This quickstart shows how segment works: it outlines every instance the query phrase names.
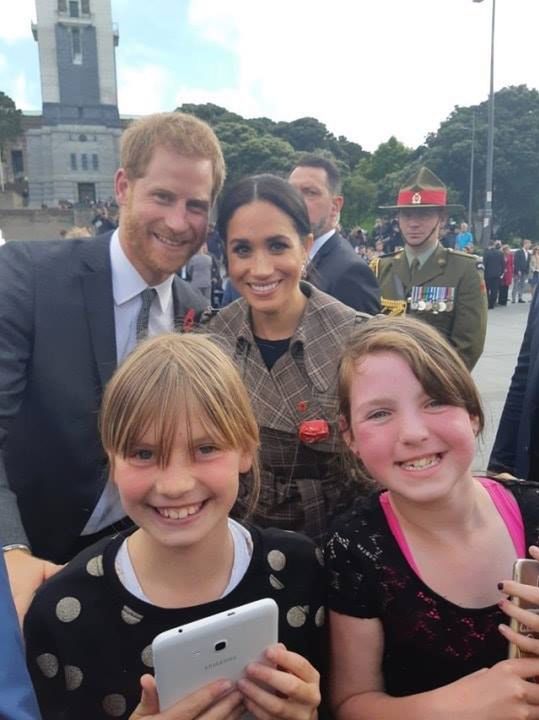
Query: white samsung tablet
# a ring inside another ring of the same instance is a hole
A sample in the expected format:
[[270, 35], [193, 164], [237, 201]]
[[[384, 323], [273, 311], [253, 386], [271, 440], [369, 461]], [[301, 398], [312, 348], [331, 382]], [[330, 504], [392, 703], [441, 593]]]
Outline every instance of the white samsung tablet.
[[261, 659], [265, 649], [278, 641], [278, 607], [274, 600], [266, 598], [231, 609], [164, 632], [156, 636], [152, 644], [154, 667], [161, 711], [165, 710], [186, 695], [217, 679], [227, 679], [236, 683], [244, 674], [245, 667], [250, 663]]

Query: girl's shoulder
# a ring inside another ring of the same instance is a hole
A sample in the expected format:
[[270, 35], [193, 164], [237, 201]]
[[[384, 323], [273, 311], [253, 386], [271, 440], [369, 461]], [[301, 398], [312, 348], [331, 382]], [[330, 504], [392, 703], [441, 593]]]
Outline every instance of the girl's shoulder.
[[27, 620], [55, 616], [62, 620], [61, 615], [77, 617], [84, 606], [91, 607], [105, 595], [112, 600], [110, 584], [111, 576], [108, 565], [112, 566], [114, 557], [126, 535], [120, 535], [104, 538], [80, 552], [60, 570], [38, 588], [27, 615]]
[[394, 544], [388, 524], [380, 503], [381, 490], [375, 490], [366, 496], [357, 498], [348, 510], [336, 518], [332, 524], [326, 545], [326, 562], [339, 557], [348, 558], [354, 555], [357, 561], [378, 567], [383, 559], [388, 557], [388, 553], [393, 554]]
[[334, 519], [331, 527], [331, 531], [352, 532], [362, 529], [369, 530], [379, 530], [387, 527], [384, 514], [381, 506], [380, 497], [384, 491], [381, 489], [372, 489], [367, 494], [358, 496], [353, 502], [347, 510], [343, 512]]
[[323, 551], [309, 538], [303, 534], [274, 527], [264, 528], [244, 523], [252, 536], [254, 548], [253, 553], [257, 558], [261, 566], [269, 572], [273, 571], [278, 572], [286, 570], [287, 573], [306, 572], [310, 568], [316, 571], [323, 566]]

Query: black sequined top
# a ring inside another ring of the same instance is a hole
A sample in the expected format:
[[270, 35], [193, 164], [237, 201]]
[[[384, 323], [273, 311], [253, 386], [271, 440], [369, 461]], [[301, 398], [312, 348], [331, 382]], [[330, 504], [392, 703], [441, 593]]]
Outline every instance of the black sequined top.
[[[497, 629], [499, 623], [508, 621], [497, 605], [470, 609], [456, 605], [431, 590], [413, 571], [404, 557], [388, 525], [379, 501], [379, 492], [359, 501], [338, 519], [330, 534], [326, 550], [326, 565], [329, 576], [329, 607], [337, 612], [360, 618], [379, 618], [383, 625], [384, 637], [383, 672], [386, 693], [393, 696], [405, 696], [441, 687], [481, 668], [490, 666], [507, 657], [507, 642]], [[523, 517], [527, 546], [539, 543], [539, 484], [515, 481], [502, 483], [514, 494]]]

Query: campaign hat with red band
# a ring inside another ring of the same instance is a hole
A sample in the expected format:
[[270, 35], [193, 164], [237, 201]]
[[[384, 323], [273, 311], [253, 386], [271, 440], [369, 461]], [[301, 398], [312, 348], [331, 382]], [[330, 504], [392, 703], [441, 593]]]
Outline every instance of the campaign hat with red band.
[[461, 205], [447, 204], [447, 189], [443, 182], [431, 171], [423, 165], [409, 180], [407, 184], [399, 190], [397, 201], [396, 205], [388, 206], [381, 206], [381, 210], [394, 210], [410, 208], [435, 208], [451, 210], [464, 210]]

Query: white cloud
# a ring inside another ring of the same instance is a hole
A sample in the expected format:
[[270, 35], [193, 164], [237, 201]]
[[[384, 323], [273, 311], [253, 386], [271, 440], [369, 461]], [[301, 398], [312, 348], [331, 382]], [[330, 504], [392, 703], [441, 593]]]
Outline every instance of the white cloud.
[[143, 64], [136, 66], [126, 64], [118, 67], [118, 99], [119, 109], [122, 114], [142, 114], [167, 110], [171, 110], [168, 99], [169, 94], [168, 89], [170, 82], [170, 75], [168, 70], [161, 65], [151, 64]]
[[[188, 16], [194, 30], [207, 40], [219, 44], [236, 56], [240, 68], [234, 86], [215, 93], [193, 92], [208, 101], [218, 102], [218, 98], [230, 99], [229, 109], [245, 115], [267, 115], [275, 119], [288, 120], [307, 115], [319, 118], [336, 134], [343, 134], [371, 150], [394, 133], [406, 144], [417, 145], [450, 113], [456, 103], [463, 105], [482, 101], [487, 97], [489, 73], [490, 3], [473, 4], [471, 0], [379, 0], [375, 2], [334, 0], [330, 3], [315, 3], [310, 0], [278, 0], [265, 4], [244, 0], [229, 0], [225, 3], [216, 3], [212, 0], [191, 0]], [[534, 36], [539, 22], [538, 0], [513, 0], [512, 5], [499, 3], [497, 11], [497, 86], [522, 83], [537, 87], [538, 45]]]
[[13, 3], [9, 0], [2, 0], [0, 7], [0, 38], [8, 43], [12, 43], [22, 39], [29, 39], [31, 36], [31, 23], [35, 18], [35, 6], [33, 0], [17, 0], [16, 7], [13, 7]]
[[18, 73], [15, 78], [13, 89], [13, 96], [12, 98], [17, 108], [24, 110], [32, 108], [32, 103], [29, 97], [26, 76], [22, 73]]

